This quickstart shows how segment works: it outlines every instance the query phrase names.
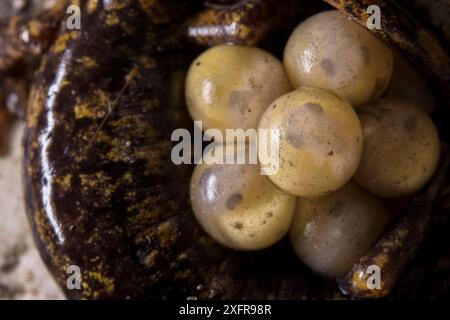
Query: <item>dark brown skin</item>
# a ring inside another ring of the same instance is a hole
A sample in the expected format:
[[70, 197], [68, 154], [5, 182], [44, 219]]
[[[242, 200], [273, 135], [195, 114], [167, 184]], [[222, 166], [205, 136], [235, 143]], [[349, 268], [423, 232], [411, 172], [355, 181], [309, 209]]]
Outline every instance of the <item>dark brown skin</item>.
[[173, 100], [170, 83], [173, 75], [187, 66], [188, 61], [177, 53], [162, 53], [158, 56], [140, 56], [138, 41], [145, 29], [146, 16], [137, 1], [110, 1], [112, 7], [108, 11], [100, 4], [91, 12], [87, 11], [86, 2], [81, 2], [84, 25], [81, 32], [62, 30], [43, 62], [32, 91], [31, 106], [27, 121], [28, 128], [25, 143], [26, 190], [27, 210], [42, 256], [63, 288], [67, 277], [66, 268], [73, 263], [82, 269], [82, 290], [65, 290], [69, 298], [101, 298], [179, 297], [191, 295], [192, 281], [198, 280], [185, 266], [186, 256], [180, 255], [192, 246], [197, 234], [182, 185], [188, 183], [189, 169], [170, 165], [170, 133], [177, 126], [176, 108], [182, 108], [168, 102]]
[[[360, 260], [344, 278], [339, 281], [341, 291], [354, 297], [359, 298], [379, 298], [383, 297], [389, 293], [397, 282], [400, 276], [407, 265], [416, 254], [418, 250], [423, 244], [431, 226], [432, 222], [432, 208], [437, 196], [442, 189], [444, 180], [447, 174], [449, 163], [450, 161], [447, 144], [443, 149], [441, 163], [437, 173], [426, 189], [422, 191], [411, 200], [403, 211], [389, 226], [366, 255]], [[367, 281], [371, 274], [367, 272], [367, 268], [372, 265], [376, 265], [380, 267], [381, 275], [381, 288], [375, 290], [367, 287]]]
[[[266, 23], [273, 27], [285, 20], [280, 12], [295, 11], [287, 5], [272, 0], [246, 1], [267, 9], [254, 11], [247, 7], [211, 7], [186, 24], [181, 23], [189, 14], [189, 5], [184, 6], [187, 11], [173, 10], [174, 2], [146, 0], [111, 0], [111, 12], [102, 7], [102, 0], [95, 9], [87, 11], [87, 0], [81, 2], [83, 30], [70, 32], [61, 27], [55, 42], [44, 36], [41, 48], [53, 44], [45, 55], [33, 86], [28, 114], [25, 142], [25, 178], [27, 211], [37, 244], [43, 258], [54, 276], [69, 298], [105, 299], [146, 298], [154, 299], [198, 297], [202, 299], [219, 298], [287, 299], [342, 298], [333, 280], [313, 275], [295, 256], [286, 240], [269, 249], [251, 253], [230, 251], [219, 246], [206, 236], [196, 222], [187, 199], [191, 166], [173, 166], [170, 160], [170, 135], [175, 128], [193, 125], [186, 120], [184, 101], [175, 97], [180, 90], [177, 83], [197, 52], [184, 42], [184, 26], [198, 27], [200, 22], [210, 25], [233, 22], [238, 17], [239, 26], [252, 28], [249, 33], [232, 35], [226, 32], [208, 33], [206, 37], [197, 37], [192, 41], [203, 46], [231, 41], [235, 43], [256, 44], [270, 31]], [[67, 267], [72, 264], [80, 266], [82, 273], [82, 290], [67, 290]], [[0, 56], [0, 65], [10, 66], [30, 48], [23, 47]], [[408, 279], [400, 278], [399, 287], [403, 288]]]

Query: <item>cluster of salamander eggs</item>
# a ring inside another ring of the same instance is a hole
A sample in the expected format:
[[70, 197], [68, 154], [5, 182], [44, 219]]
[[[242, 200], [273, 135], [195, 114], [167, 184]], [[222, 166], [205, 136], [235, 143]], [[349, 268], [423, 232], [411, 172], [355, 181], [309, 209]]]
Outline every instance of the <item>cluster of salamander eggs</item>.
[[231, 45], [221, 45], [208, 49], [193, 62], [187, 75], [186, 86], [187, 105], [194, 120], [201, 120], [204, 129], [279, 129], [279, 167], [274, 175], [261, 175], [260, 164], [197, 164], [192, 177], [190, 193], [194, 213], [206, 232], [224, 246], [240, 250], [256, 250], [271, 246], [288, 233], [295, 252], [304, 263], [320, 274], [331, 276], [342, 276], [370, 248], [385, 226], [391, 214], [388, 199], [407, 198], [425, 185], [437, 167], [440, 149], [437, 131], [428, 114], [432, 111], [434, 102], [431, 93], [421, 78], [404, 60], [366, 30], [337, 11], [326, 11], [311, 17], [299, 25], [292, 33], [285, 47], [283, 62], [260, 48]]

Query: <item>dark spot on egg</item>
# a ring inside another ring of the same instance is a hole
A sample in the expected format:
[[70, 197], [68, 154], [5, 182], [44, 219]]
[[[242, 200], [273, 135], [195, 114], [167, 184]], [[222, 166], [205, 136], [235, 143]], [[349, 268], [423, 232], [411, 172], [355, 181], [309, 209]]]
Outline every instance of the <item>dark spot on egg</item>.
[[309, 102], [306, 103], [302, 106], [309, 111], [313, 112], [314, 113], [322, 113], [323, 111], [323, 107], [321, 105]]
[[244, 225], [240, 222], [235, 222], [234, 224], [234, 228], [238, 230], [242, 230], [243, 226]]
[[344, 201], [340, 200], [338, 200], [334, 206], [330, 209], [329, 214], [333, 217], [337, 217], [343, 214], [346, 210], [346, 206]]
[[332, 61], [328, 59], [323, 59], [321, 62], [321, 66], [324, 71], [325, 71], [328, 76], [334, 76], [335, 72], [334, 67], [334, 65]]
[[301, 148], [303, 144], [302, 137], [296, 133], [288, 132], [287, 131], [286, 138], [287, 142], [297, 149]]
[[370, 49], [365, 46], [361, 46], [360, 48], [360, 52], [364, 63], [365, 65], [369, 65], [370, 63]]
[[241, 194], [233, 194], [227, 199], [226, 204], [226, 208], [229, 210], [234, 210], [235, 207], [242, 202], [243, 198]]
[[245, 113], [248, 109], [249, 103], [251, 99], [252, 93], [248, 91], [232, 91], [229, 97], [228, 103], [228, 107], [232, 109], [237, 110], [242, 114], [246, 114]]
[[404, 121], [403, 126], [405, 130], [405, 131], [410, 133], [415, 131], [417, 128], [418, 124], [418, 120], [416, 116], [410, 116]]

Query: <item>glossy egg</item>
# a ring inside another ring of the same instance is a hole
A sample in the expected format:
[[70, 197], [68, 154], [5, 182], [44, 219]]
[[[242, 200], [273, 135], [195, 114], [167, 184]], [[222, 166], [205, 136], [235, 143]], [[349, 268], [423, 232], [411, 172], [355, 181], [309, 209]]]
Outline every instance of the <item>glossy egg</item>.
[[292, 245], [299, 258], [314, 271], [322, 275], [336, 277], [344, 275], [369, 249], [381, 232], [388, 220], [388, 214], [383, 202], [363, 190], [351, 181], [345, 186], [332, 194], [322, 197], [311, 199], [302, 198], [298, 202], [291, 229], [289, 234]]
[[207, 233], [224, 246], [240, 250], [255, 250], [265, 248], [279, 241], [287, 232], [292, 219], [296, 198], [283, 192], [270, 181], [267, 176], [261, 175], [259, 165], [243, 164], [215, 165], [199, 164], [195, 169], [191, 180], [190, 195], [192, 206], [196, 217]]
[[362, 130], [360, 122], [354, 110], [349, 103], [335, 95], [320, 89], [302, 87], [275, 100], [264, 113], [259, 124], [259, 129], [264, 129], [268, 132], [279, 132], [278, 136], [270, 134], [266, 144], [270, 145], [279, 143], [279, 166], [274, 174], [268, 175], [270, 179], [283, 190], [292, 194], [303, 197], [315, 197], [324, 195], [340, 188], [350, 180], [360, 163], [363, 145]]
[[327, 11], [315, 15], [302, 22], [291, 34], [284, 51], [284, 63], [289, 79], [294, 87], [303, 86], [315, 87], [329, 90], [347, 100], [355, 107], [360, 105], [380, 96], [384, 91], [389, 82], [393, 67], [393, 58], [391, 50], [384, 44], [376, 38], [366, 29], [351, 21], [344, 15], [337, 11]]
[[438, 164], [440, 152], [440, 144], [437, 130], [431, 119], [420, 107], [413, 105], [406, 101], [385, 98], [378, 100], [370, 105], [364, 106], [359, 112], [364, 132], [364, 149], [361, 164], [355, 175], [355, 180], [364, 188], [374, 194], [387, 198], [397, 198], [410, 195], [421, 189], [434, 173]]
[[218, 45], [207, 50], [193, 61], [188, 72], [186, 80], [186, 98], [189, 111], [194, 120], [201, 121], [204, 129], [215, 128], [220, 129], [224, 135], [226, 129], [244, 129], [255, 128], [262, 113], [272, 101], [290, 90], [290, 85], [281, 62], [271, 54], [259, 48], [233, 45]]

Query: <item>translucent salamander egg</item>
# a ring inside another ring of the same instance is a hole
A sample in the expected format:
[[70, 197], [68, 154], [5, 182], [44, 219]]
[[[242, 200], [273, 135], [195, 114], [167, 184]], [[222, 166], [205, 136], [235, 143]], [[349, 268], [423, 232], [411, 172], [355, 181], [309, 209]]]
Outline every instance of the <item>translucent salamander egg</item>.
[[[324, 90], [302, 87], [275, 100], [264, 113], [259, 124], [259, 129], [265, 129], [271, 132], [277, 129], [280, 133], [279, 150], [279, 167], [276, 173], [268, 177], [283, 190], [295, 195], [305, 197], [315, 197], [327, 194], [340, 188], [349, 181], [357, 169], [359, 165], [363, 148], [362, 128], [359, 119], [351, 105], [342, 99]], [[269, 135], [268, 144], [278, 143], [275, 135]]]
[[290, 240], [297, 255], [304, 263], [317, 273], [328, 276], [341, 276], [348, 272], [351, 268], [369, 249], [381, 232], [388, 220], [388, 214], [383, 202], [369, 194], [350, 181], [346, 186], [328, 196], [310, 199], [303, 198], [299, 199], [290, 232]]
[[303, 86], [315, 87], [329, 90], [349, 101], [352, 106], [358, 106], [378, 97], [383, 93], [389, 82], [393, 68], [393, 56], [391, 50], [384, 44], [372, 35], [371, 32], [352, 21], [338, 11], [327, 11], [315, 15], [302, 22], [291, 34], [284, 51], [284, 63], [289, 79], [294, 87]]
[[278, 241], [287, 233], [292, 219], [296, 201], [295, 197], [285, 193], [277, 187], [265, 176], [260, 174], [260, 169], [258, 165], [242, 164], [216, 165], [198, 164], [195, 169], [191, 181], [190, 194], [193, 210], [196, 217], [207, 233], [224, 246], [240, 250], [255, 250], [264, 248], [272, 245]]
[[226, 129], [241, 129], [256, 128], [260, 116], [270, 103], [278, 97], [291, 90], [290, 85], [281, 62], [271, 54], [259, 48], [233, 45], [220, 45], [209, 49], [199, 56], [192, 64], [188, 72], [186, 83], [186, 98], [189, 111], [193, 119], [203, 121], [203, 129], [215, 128], [220, 129], [224, 135]]
[[431, 119], [420, 107], [412, 105], [405, 101], [386, 98], [377, 101], [360, 109], [359, 114], [364, 129], [364, 149], [361, 164], [355, 175], [355, 181], [368, 191], [379, 196], [387, 198], [396, 198], [410, 195], [421, 189], [434, 173], [438, 164], [440, 152], [440, 144], [437, 130]]

